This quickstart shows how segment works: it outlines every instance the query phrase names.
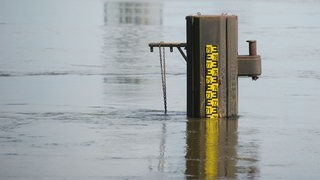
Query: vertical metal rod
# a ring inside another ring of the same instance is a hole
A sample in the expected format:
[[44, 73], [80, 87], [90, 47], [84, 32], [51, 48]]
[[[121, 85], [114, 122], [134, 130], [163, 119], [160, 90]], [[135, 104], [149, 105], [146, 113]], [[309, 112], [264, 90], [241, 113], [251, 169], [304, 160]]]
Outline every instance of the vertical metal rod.
[[256, 56], [257, 55], [256, 44], [256, 40], [247, 40], [247, 41], [249, 44], [249, 55], [252, 56]]

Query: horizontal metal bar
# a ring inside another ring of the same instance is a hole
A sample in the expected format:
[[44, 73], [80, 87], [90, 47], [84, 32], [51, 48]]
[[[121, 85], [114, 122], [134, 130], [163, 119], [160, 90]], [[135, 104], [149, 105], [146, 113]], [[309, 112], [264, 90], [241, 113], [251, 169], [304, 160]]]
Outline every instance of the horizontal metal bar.
[[161, 42], [159, 43], [149, 43], [149, 47], [151, 48], [152, 47], [186, 47], [187, 45], [187, 43], [171, 43]]
[[173, 48], [176, 47], [179, 51], [181, 55], [182, 55], [185, 60], [186, 61], [187, 61], [187, 57], [185, 53], [182, 51], [181, 47], [187, 48], [185, 47], [187, 47], [187, 43], [169, 43], [161, 42], [159, 43], [149, 43], [150, 51], [151, 52], [153, 52], [153, 48], [156, 47], [169, 47], [171, 52], [173, 52]]

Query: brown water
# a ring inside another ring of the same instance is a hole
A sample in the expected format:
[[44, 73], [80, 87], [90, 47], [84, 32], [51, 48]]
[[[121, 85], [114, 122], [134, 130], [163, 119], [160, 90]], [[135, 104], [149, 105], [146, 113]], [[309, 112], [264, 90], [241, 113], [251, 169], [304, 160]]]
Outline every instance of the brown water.
[[[32, 0], [28, 1], [10, 0], [0, 0], [0, 179], [189, 179], [275, 179], [319, 179], [320, 163], [320, 119], [317, 114], [320, 103], [320, 37], [320, 0], [245, 1], [228, 0], [224, 1], [190, 1], [184, 0], [144, 1], [60, 0]], [[162, 98], [159, 59], [157, 52], [150, 54], [147, 43], [163, 41], [185, 42], [185, 16], [198, 13], [206, 14], [235, 13], [239, 18], [239, 54], [247, 54], [246, 39], [256, 39], [258, 43], [258, 52], [262, 57], [263, 74], [257, 82], [247, 78], [239, 78], [239, 119], [224, 121], [193, 119], [186, 119], [186, 63], [178, 52], [167, 53], [167, 67], [168, 115], [164, 116]]]

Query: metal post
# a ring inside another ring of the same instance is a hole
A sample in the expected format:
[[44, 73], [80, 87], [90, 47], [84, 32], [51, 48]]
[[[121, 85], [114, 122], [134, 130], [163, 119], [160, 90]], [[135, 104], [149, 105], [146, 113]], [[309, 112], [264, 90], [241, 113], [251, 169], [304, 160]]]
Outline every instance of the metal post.
[[201, 117], [209, 118], [228, 117], [236, 116], [238, 111], [238, 87], [237, 73], [238, 39], [237, 16], [229, 16], [225, 15], [217, 16], [200, 16], [188, 16], [187, 19], [187, 75], [187, 115], [190, 117]]
[[[248, 40], [249, 46], [249, 55], [238, 55], [238, 16], [221, 14], [223, 15], [198, 15], [186, 17], [186, 27], [187, 43], [149, 43], [151, 53], [154, 47], [169, 47], [171, 52], [175, 46], [187, 62], [187, 116], [198, 118], [223, 118], [236, 117], [238, 113], [238, 76], [247, 76], [255, 80], [261, 75], [261, 57], [257, 55], [256, 40]], [[182, 47], [186, 48], [187, 55], [182, 51]]]

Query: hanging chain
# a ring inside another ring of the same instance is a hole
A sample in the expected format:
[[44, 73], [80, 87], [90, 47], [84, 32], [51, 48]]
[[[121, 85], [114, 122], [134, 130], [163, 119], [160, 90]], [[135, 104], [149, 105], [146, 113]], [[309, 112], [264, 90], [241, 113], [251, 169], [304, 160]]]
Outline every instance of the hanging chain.
[[165, 53], [165, 47], [162, 47], [161, 49], [161, 45], [160, 43], [159, 48], [160, 64], [161, 72], [162, 88], [163, 92], [164, 106], [165, 114], [167, 114], [167, 100], [166, 83], [166, 70]]

